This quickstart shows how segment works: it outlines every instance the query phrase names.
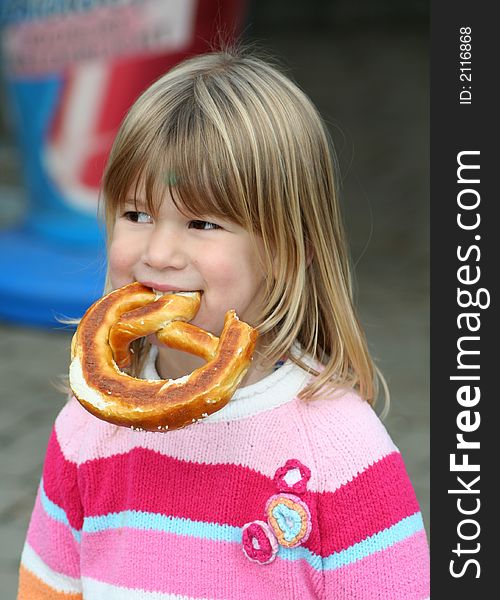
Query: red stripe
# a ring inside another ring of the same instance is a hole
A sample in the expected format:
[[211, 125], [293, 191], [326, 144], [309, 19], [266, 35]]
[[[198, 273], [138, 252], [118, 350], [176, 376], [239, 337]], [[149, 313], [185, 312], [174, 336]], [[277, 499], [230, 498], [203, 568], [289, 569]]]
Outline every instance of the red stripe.
[[261, 517], [267, 500], [276, 490], [272, 480], [246, 467], [235, 465], [208, 465], [183, 461], [162, 455], [152, 450], [141, 448], [135, 448], [127, 453], [84, 463], [80, 468], [80, 476], [83, 482], [82, 493], [87, 515], [100, 515], [127, 510], [138, 510], [188, 518], [192, 520], [242, 526], [247, 522]]
[[[148, 449], [136, 448], [129, 453], [87, 462], [80, 467], [80, 479], [86, 515], [95, 516], [127, 510], [136, 510], [163, 514], [198, 521], [218, 523], [241, 527], [247, 522], [265, 518], [264, 509], [267, 499], [277, 491], [272, 480], [246, 467], [235, 465], [206, 465], [170, 458]], [[348, 547], [418, 511], [419, 507], [400, 454], [395, 452], [382, 459], [335, 492], [307, 492], [303, 497], [310, 509], [313, 522], [312, 534], [306, 545], [311, 551], [324, 556]], [[318, 527], [318, 512], [322, 516]]]
[[79, 497], [79, 491], [77, 481], [77, 465], [68, 461], [64, 456], [62, 452], [54, 429], [49, 440], [44, 466], [43, 475], [43, 484], [45, 493], [50, 500], [65, 511], [71, 526], [76, 529], [81, 529], [83, 522], [83, 511]]
[[414, 514], [420, 510], [414, 491], [400, 453], [394, 452], [377, 462], [360, 474], [351, 482], [341, 487], [334, 493], [320, 494], [318, 500], [318, 511], [321, 517], [314, 541], [319, 546], [321, 536], [321, 552], [324, 557], [343, 549], [393, 525], [402, 519]]

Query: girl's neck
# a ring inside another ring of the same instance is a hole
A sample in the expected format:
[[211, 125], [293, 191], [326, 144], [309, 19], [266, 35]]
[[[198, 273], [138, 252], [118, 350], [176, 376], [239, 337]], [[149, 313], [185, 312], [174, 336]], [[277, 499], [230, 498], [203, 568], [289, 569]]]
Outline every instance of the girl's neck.
[[[205, 361], [199, 357], [164, 346], [159, 346], [156, 362], [156, 369], [159, 376], [163, 379], [175, 379], [189, 374], [194, 370], [204, 365]], [[255, 357], [258, 356], [258, 346], [254, 354], [254, 358], [246, 374], [239, 387], [247, 386], [255, 383], [264, 378], [272, 372], [273, 368], [264, 369]]]

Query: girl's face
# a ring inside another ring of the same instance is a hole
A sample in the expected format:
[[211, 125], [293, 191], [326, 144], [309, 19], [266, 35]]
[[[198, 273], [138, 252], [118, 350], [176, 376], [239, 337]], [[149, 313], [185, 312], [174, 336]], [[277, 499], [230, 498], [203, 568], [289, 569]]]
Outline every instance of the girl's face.
[[155, 219], [146, 212], [145, 203], [138, 196], [137, 203], [132, 198], [117, 214], [112, 234], [112, 241], [109, 252], [110, 279], [114, 289], [135, 281], [162, 292], [173, 291], [202, 291], [200, 310], [191, 323], [216, 335], [221, 335], [226, 310], [234, 309], [240, 319], [254, 326], [265, 286], [265, 275], [258, 260], [259, 254], [263, 252], [263, 241], [257, 236], [253, 239], [245, 229], [236, 224], [206, 215], [184, 215], [176, 207], [167, 189], [158, 214]]

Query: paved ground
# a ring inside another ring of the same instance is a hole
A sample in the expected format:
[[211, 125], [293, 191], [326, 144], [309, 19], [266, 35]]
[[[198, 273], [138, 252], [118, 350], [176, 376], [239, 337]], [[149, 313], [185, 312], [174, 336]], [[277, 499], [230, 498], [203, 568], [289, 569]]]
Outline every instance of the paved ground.
[[[387, 377], [392, 393], [391, 412], [385, 423], [402, 452], [421, 504], [427, 529], [429, 525], [429, 383], [428, 244], [428, 105], [427, 41], [425, 33], [405, 30], [398, 33], [394, 31], [375, 34], [361, 31], [342, 37], [329, 34], [281, 36], [263, 34], [263, 44], [284, 58], [302, 87], [311, 95], [330, 124], [339, 155], [344, 182], [343, 197], [358, 282], [358, 300], [362, 319], [374, 354]], [[0, 449], [2, 454], [0, 504], [0, 563], [1, 599], [14, 598], [19, 557], [41, 470], [44, 452], [53, 419], [64, 402], [64, 396], [56, 389], [68, 366], [70, 334], [64, 331], [35, 330], [10, 324], [0, 324], [0, 350], [2, 358], [0, 369]], [[0, 226], [7, 226], [23, 212], [23, 198], [18, 168], [6, 143], [0, 147], [0, 171], [7, 175], [0, 185]]]

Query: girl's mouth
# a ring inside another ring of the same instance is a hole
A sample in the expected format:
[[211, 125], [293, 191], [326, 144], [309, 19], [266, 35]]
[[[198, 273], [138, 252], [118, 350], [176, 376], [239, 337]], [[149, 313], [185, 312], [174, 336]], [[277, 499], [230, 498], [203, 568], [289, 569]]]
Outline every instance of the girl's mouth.
[[198, 290], [194, 289], [180, 288], [182, 287], [155, 284], [148, 282], [140, 282], [145, 286], [151, 289], [155, 294], [157, 298], [161, 297], [168, 294], [173, 294], [186, 295], [191, 294], [198, 293], [202, 295], [203, 291], [199, 289]]
[[200, 290], [188, 291], [178, 291], [176, 290], [162, 291], [152, 288], [152, 291], [155, 293], [156, 299], [163, 297], [165, 295], [172, 294], [182, 296], [193, 297], [197, 294], [203, 295], [202, 294], [204, 293]]

